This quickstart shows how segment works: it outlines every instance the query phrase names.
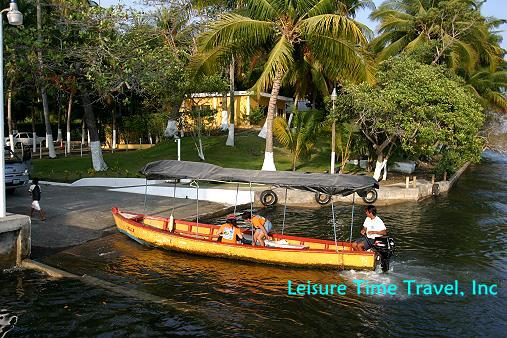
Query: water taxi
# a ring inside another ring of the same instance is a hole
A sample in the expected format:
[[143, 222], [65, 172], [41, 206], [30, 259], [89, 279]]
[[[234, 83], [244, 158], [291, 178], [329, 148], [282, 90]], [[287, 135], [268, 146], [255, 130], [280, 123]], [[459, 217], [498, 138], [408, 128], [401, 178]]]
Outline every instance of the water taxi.
[[[336, 226], [333, 218], [335, 241], [311, 238], [290, 236], [282, 234], [272, 234], [265, 246], [236, 243], [223, 243], [218, 240], [218, 231], [220, 227], [216, 225], [200, 223], [198, 218], [196, 222], [174, 219], [172, 215], [168, 217], [152, 216], [113, 208], [112, 213], [118, 230], [133, 239], [143, 244], [196, 255], [219, 257], [277, 265], [325, 268], [374, 270], [382, 255], [381, 250], [367, 251], [352, 251], [351, 242], [336, 241]], [[147, 164], [141, 171], [148, 179], [189, 179], [197, 181], [209, 181], [222, 182], [270, 184], [281, 187], [306, 190], [331, 195], [345, 195], [364, 192], [378, 187], [377, 181], [370, 177], [365, 176], [286, 172], [272, 172], [224, 168], [206, 163], [164, 160]], [[242, 233], [247, 236], [252, 234], [252, 229], [243, 228]], [[378, 244], [382, 247], [381, 239]]]

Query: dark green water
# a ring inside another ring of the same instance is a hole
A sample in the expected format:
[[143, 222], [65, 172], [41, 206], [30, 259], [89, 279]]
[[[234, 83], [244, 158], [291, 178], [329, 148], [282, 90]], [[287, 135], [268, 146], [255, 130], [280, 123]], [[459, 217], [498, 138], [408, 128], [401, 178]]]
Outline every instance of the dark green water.
[[[6, 336], [162, 336], [174, 335], [309, 336], [504, 336], [507, 329], [507, 300], [506, 296], [507, 254], [507, 156], [486, 151], [482, 163], [467, 170], [449, 195], [421, 202], [380, 208], [379, 214], [396, 240], [398, 249], [390, 273], [293, 269], [190, 256], [144, 247], [120, 234], [110, 236], [44, 259], [45, 263], [79, 274], [91, 275], [141, 293], [134, 295], [128, 293], [118, 294], [72, 280], [54, 280], [30, 271], [10, 271], [0, 274], [0, 328], [10, 329]], [[329, 208], [315, 210], [288, 209], [286, 233], [333, 239]], [[464, 296], [407, 296], [402, 280], [414, 279], [421, 283], [448, 283], [458, 280]], [[350, 291], [344, 296], [287, 296], [287, 280], [299, 283], [305, 282], [346, 284]], [[396, 284], [400, 289], [397, 295], [356, 295], [353, 280], [366, 279], [369, 283]], [[337, 210], [339, 235], [343, 240], [349, 236], [351, 206], [338, 206]], [[496, 296], [472, 296], [470, 290], [471, 280], [498, 285]], [[276, 231], [280, 231], [283, 208], [264, 211], [274, 222]], [[365, 215], [361, 208], [356, 208], [355, 235]], [[153, 295], [166, 300], [161, 304], [155, 304], [143, 298], [143, 294]]]

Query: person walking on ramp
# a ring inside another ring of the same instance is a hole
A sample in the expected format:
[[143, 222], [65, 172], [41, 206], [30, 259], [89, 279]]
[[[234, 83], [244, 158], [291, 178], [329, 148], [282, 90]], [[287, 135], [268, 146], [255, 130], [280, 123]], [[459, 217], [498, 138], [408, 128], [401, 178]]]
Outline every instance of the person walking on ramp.
[[43, 211], [40, 206], [41, 192], [40, 186], [38, 184], [38, 180], [39, 179], [35, 178], [32, 180], [32, 184], [29, 189], [29, 192], [32, 197], [32, 201], [30, 214], [30, 218], [32, 218], [32, 216], [35, 209], [39, 212], [41, 221], [45, 221], [45, 215]]

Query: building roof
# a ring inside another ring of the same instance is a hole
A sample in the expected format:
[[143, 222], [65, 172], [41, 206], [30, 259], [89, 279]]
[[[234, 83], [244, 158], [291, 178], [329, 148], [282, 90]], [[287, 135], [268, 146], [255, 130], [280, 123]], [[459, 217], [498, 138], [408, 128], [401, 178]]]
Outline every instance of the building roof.
[[[193, 98], [198, 98], [217, 97], [222, 97], [224, 93], [215, 92], [213, 93], [195, 93], [191, 94], [192, 99]], [[234, 94], [236, 96], [255, 96], [256, 94], [252, 91], [235, 91]], [[289, 97], [279, 95], [278, 94], [277, 99], [278, 100], [289, 102], [293, 102], [293, 99]], [[261, 91], [260, 96], [269, 98], [272, 95], [269, 93], [262, 92]], [[228, 97], [230, 95], [228, 91], [227, 93]]]

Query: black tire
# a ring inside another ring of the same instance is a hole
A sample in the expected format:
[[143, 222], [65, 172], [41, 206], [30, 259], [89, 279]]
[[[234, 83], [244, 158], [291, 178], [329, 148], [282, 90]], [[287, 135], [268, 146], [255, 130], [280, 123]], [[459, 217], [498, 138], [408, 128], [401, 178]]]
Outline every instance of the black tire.
[[264, 190], [260, 195], [260, 202], [265, 206], [272, 206], [276, 204], [278, 200], [276, 193], [271, 190]]
[[369, 204], [373, 203], [377, 200], [378, 196], [378, 194], [376, 190], [374, 189], [372, 189], [367, 191], [361, 196], [364, 202]]
[[315, 192], [315, 200], [318, 204], [322, 205], [326, 205], [331, 201], [332, 197], [331, 195], [323, 194], [317, 192], [316, 194]]

